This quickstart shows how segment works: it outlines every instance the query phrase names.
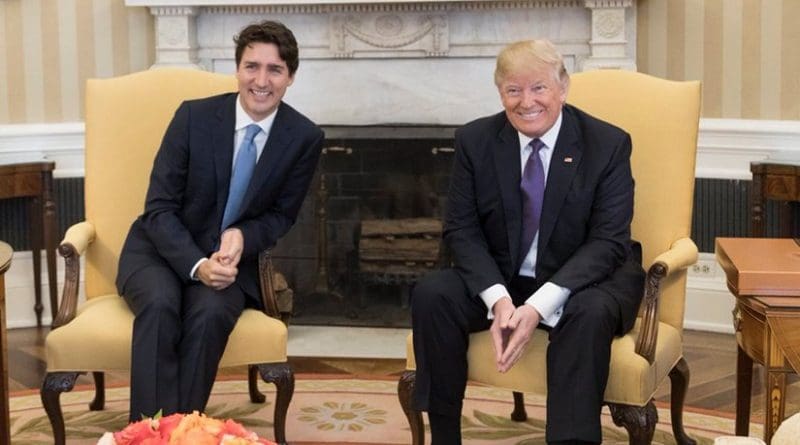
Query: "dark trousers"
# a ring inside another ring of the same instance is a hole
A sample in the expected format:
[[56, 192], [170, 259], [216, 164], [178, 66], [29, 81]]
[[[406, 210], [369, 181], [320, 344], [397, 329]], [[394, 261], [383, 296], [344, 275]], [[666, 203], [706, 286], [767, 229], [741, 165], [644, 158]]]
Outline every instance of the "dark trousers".
[[[412, 292], [411, 308], [414, 346], [417, 370], [414, 409], [428, 411], [433, 445], [461, 444], [459, 421], [467, 379], [467, 351], [470, 333], [488, 329], [492, 323], [487, 318], [487, 308], [478, 296], [470, 296], [465, 284], [455, 270], [449, 269], [431, 273], [419, 281]], [[593, 286], [572, 295], [566, 304], [560, 322], [550, 330], [547, 357], [548, 392], [546, 438], [548, 442], [571, 441], [602, 442], [600, 415], [609, 367], [611, 342], [621, 326], [619, 303], [606, 291]], [[515, 305], [521, 305], [540, 286], [533, 279], [518, 277], [508, 287]]]
[[161, 410], [164, 415], [180, 412], [203, 411], [208, 400], [221, 358], [229, 336], [248, 299], [236, 283], [226, 289], [217, 292], [198, 281], [185, 285], [170, 268], [164, 265], [154, 265], [135, 272], [125, 283], [122, 294], [135, 316], [132, 347], [130, 421], [139, 420], [142, 415], [151, 416]]

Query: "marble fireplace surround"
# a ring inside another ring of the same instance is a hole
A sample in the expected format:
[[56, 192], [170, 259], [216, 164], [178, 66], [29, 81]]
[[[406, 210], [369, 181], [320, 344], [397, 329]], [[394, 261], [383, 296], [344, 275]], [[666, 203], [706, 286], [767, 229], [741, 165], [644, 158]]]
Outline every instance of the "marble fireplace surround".
[[425, 125], [459, 125], [480, 116], [499, 111], [500, 103], [493, 82], [494, 57], [502, 46], [516, 40], [545, 37], [554, 42], [565, 57], [567, 68], [572, 72], [603, 68], [635, 69], [636, 5], [633, 0], [519, 0], [513, 1], [383, 0], [126, 0], [127, 6], [147, 6], [155, 18], [156, 38], [156, 62], [154, 66], [186, 66], [226, 73], [235, 72], [232, 36], [246, 24], [267, 18], [281, 21], [293, 30], [299, 43], [301, 60], [294, 84], [288, 90], [285, 100], [322, 125], [420, 124]]

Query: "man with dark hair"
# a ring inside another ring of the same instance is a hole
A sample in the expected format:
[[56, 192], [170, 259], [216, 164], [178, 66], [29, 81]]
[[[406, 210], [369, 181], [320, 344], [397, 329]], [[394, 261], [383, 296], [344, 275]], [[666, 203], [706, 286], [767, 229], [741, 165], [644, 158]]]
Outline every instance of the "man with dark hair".
[[585, 444], [601, 442], [600, 411], [609, 370], [610, 348], [613, 338], [632, 329], [644, 286], [640, 247], [630, 239], [634, 186], [630, 165], [631, 139], [626, 132], [565, 103], [570, 81], [561, 56], [548, 40], [516, 42], [503, 49], [496, 59], [495, 82], [505, 111], [470, 122], [455, 133], [456, 151], [444, 225], [444, 238], [453, 255], [454, 267], [432, 273], [418, 282], [411, 296], [414, 349], [417, 368], [413, 408], [428, 412], [433, 445], [461, 444], [460, 417], [467, 377], [467, 352], [470, 333], [489, 329], [496, 354], [492, 358], [499, 373], [511, 370], [524, 351], [537, 326], [549, 331], [547, 358], [547, 414], [546, 441], [550, 444]]
[[298, 47], [292, 32], [280, 23], [267, 21], [245, 27], [235, 39], [237, 92], [181, 103], [166, 131], [153, 166], [143, 214], [132, 225], [121, 254], [116, 285], [135, 315], [132, 350], [130, 420], [161, 413], [204, 411], [226, 342], [241, 312], [247, 307], [261, 308], [257, 263], [259, 252], [274, 245], [292, 226], [312, 179], [325, 135], [315, 124], [281, 100], [293, 81], [298, 65]]

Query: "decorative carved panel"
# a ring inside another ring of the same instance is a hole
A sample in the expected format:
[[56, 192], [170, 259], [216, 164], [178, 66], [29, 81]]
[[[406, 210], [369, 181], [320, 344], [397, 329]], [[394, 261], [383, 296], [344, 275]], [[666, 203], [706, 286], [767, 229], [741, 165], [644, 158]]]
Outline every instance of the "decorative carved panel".
[[443, 15], [433, 15], [422, 13], [406, 13], [386, 12], [388, 13], [334, 14], [330, 16], [330, 48], [335, 58], [349, 58], [358, 53], [384, 57], [443, 56], [447, 54], [449, 47], [447, 24], [447, 17]]

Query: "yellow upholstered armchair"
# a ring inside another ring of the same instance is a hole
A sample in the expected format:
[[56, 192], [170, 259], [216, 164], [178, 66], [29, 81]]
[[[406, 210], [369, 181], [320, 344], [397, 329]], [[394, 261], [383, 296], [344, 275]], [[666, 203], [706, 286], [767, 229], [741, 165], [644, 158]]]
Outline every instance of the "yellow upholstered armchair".
[[[59, 400], [61, 393], [72, 389], [79, 374], [92, 371], [97, 393], [89, 409], [101, 410], [104, 404], [104, 371], [130, 371], [133, 315], [115, 288], [118, 259], [128, 228], [142, 210], [154, 157], [166, 128], [181, 101], [237, 90], [235, 77], [196, 70], [156, 69], [115, 78], [88, 80], [86, 94], [85, 201], [85, 220], [69, 228], [58, 250], [66, 262], [66, 280], [63, 297], [53, 326], [45, 341], [47, 371], [41, 391], [41, 398], [51, 423], [56, 444], [65, 444], [65, 428]], [[285, 443], [285, 417], [294, 391], [294, 375], [287, 361], [287, 327], [278, 319], [277, 294], [290, 292], [283, 277], [274, 273], [267, 252], [262, 252], [259, 259], [262, 296], [267, 313], [248, 308], [242, 313], [230, 337], [219, 367], [247, 365], [251, 400], [259, 404], [266, 399], [257, 389], [257, 375], [276, 385], [274, 432], [276, 442]], [[86, 303], [77, 308], [80, 259], [85, 261], [85, 285]]]
[[[683, 403], [688, 386], [689, 370], [682, 353], [682, 335], [685, 301], [686, 268], [697, 260], [698, 249], [689, 237], [692, 217], [695, 159], [700, 103], [700, 82], [673, 82], [634, 72], [609, 70], [573, 74], [567, 102], [630, 132], [633, 142], [632, 165], [636, 185], [634, 217], [632, 227], [633, 238], [642, 242], [643, 262], [647, 276], [640, 316], [631, 332], [613, 341], [609, 377], [604, 397], [615, 423], [628, 431], [630, 444], [650, 444], [658, 415], [651, 398], [668, 375], [671, 382], [671, 413], [673, 432], [678, 444], [694, 444], [685, 433], [682, 422]], [[471, 335], [468, 356], [468, 376], [473, 381], [514, 391], [515, 404], [512, 420], [523, 421], [526, 417], [522, 393], [546, 393], [545, 355], [548, 342], [546, 332], [537, 330], [522, 358], [507, 374], [496, 372], [492, 342], [488, 331]], [[413, 347], [410, 334], [407, 344], [407, 369], [400, 379], [398, 390], [400, 401], [411, 426], [413, 445], [424, 444], [422, 414], [411, 409], [411, 400], [415, 379]]]

